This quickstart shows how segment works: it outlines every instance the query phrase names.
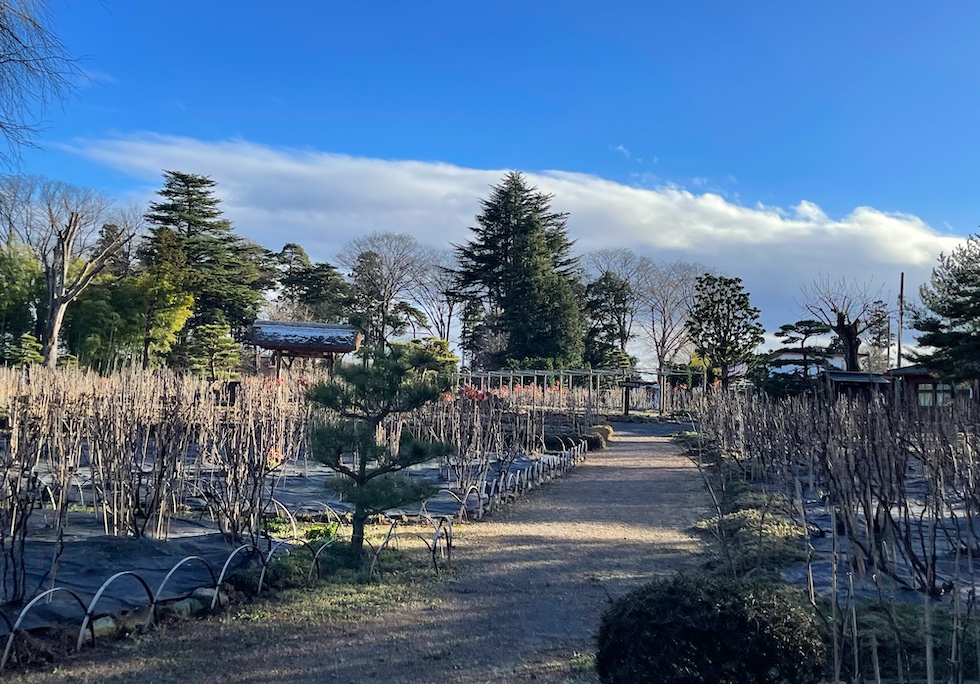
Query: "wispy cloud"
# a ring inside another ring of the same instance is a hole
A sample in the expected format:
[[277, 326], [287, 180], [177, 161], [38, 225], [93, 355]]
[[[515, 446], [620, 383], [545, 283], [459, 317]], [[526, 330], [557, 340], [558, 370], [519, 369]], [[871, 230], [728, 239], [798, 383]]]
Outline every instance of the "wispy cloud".
[[621, 153], [626, 159], [630, 159], [631, 157], [630, 151], [623, 145], [618, 145], [613, 148], [616, 151]]
[[80, 87], [101, 86], [114, 86], [120, 83], [116, 77], [108, 73], [100, 71], [88, 69], [83, 69], [80, 73]]
[[[949, 251], [960, 239], [937, 231], [917, 217], [860, 206], [841, 218], [830, 218], [817, 204], [803, 199], [793, 207], [743, 206], [712, 192], [696, 192], [646, 176], [642, 185], [632, 186], [581, 173], [551, 170], [527, 174], [533, 184], [555, 195], [554, 208], [570, 212], [569, 229], [580, 251], [604, 247], [628, 247], [655, 258], [692, 260], [726, 273], [742, 277], [770, 327], [798, 318], [799, 287], [822, 274], [890, 285], [905, 271], [908, 293], [925, 280], [940, 251]], [[308, 150], [280, 149], [240, 140], [212, 142], [144, 133], [123, 138], [78, 140], [68, 147], [81, 156], [132, 175], [146, 194], [158, 185], [162, 168], [207, 174], [216, 180], [227, 213], [241, 232], [273, 250], [292, 240], [303, 244], [315, 259], [329, 259], [352, 237], [379, 230], [404, 231], [433, 246], [465, 241], [482, 197], [501, 179], [504, 169], [473, 169], [442, 163], [364, 158]]]

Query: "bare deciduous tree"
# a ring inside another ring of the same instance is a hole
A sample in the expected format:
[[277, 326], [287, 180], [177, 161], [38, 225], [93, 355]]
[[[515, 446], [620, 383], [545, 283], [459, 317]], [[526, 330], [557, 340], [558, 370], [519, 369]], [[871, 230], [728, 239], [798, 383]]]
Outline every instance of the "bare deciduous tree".
[[821, 275], [808, 286], [803, 286], [801, 290], [805, 300], [804, 307], [813, 317], [829, 326], [839, 339], [843, 348], [847, 371], [860, 371], [859, 349], [862, 341], [861, 336], [874, 322], [874, 314], [880, 299], [881, 288], [873, 290], [871, 281], [861, 284], [856, 281], [848, 281], [844, 278], [834, 281], [827, 276]]
[[648, 259], [639, 256], [632, 250], [628, 248], [604, 248], [589, 251], [584, 257], [583, 261], [591, 276], [598, 277], [607, 272], [611, 272], [631, 284], [638, 282], [645, 269]]
[[[5, 237], [14, 235], [33, 250], [43, 269], [46, 289], [46, 308], [41, 327], [42, 353], [47, 367], [55, 367], [58, 355], [58, 338], [67, 307], [129, 242], [138, 227], [133, 218], [138, 215], [131, 211], [118, 212], [114, 217], [110, 212], [111, 200], [95, 190], [34, 177], [7, 176], [0, 179], [0, 230]], [[112, 230], [102, 230], [110, 225]]]
[[[350, 240], [339, 252], [336, 259], [338, 263], [352, 273], [358, 268], [361, 256], [369, 253], [373, 255], [372, 262], [378, 267], [371, 272], [371, 289], [377, 299], [377, 306], [383, 314], [382, 319], [396, 313], [396, 307], [401, 301], [409, 300], [416, 285], [423, 278], [428, 250], [411, 235], [391, 232], [377, 232]], [[381, 340], [387, 340], [387, 329], [382, 324], [382, 330], [378, 331]]]
[[0, 160], [9, 163], [16, 159], [20, 148], [33, 143], [40, 124], [39, 116], [54, 102], [63, 101], [72, 89], [71, 77], [77, 68], [62, 43], [49, 28], [46, 3], [42, 0], [0, 0], [0, 135], [6, 143], [6, 151], [0, 151]]
[[426, 329], [434, 336], [449, 341], [453, 321], [462, 303], [462, 298], [455, 288], [455, 271], [459, 267], [454, 254], [450, 249], [423, 248], [424, 260], [419, 278], [412, 288], [411, 297], [426, 315], [427, 319]]
[[640, 262], [639, 283], [637, 293], [641, 307], [640, 326], [657, 361], [662, 407], [666, 396], [667, 376], [665, 372], [688, 342], [686, 325], [697, 285], [697, 277], [708, 270], [703, 265], [681, 261], [667, 262], [655, 262], [644, 257]]
[[640, 319], [642, 328], [655, 355], [658, 365], [662, 369], [674, 361], [687, 342], [687, 335], [685, 327], [697, 284], [697, 277], [708, 270], [702, 265], [680, 261], [657, 263], [645, 258], [642, 265], [641, 285], [639, 291], [643, 313]]

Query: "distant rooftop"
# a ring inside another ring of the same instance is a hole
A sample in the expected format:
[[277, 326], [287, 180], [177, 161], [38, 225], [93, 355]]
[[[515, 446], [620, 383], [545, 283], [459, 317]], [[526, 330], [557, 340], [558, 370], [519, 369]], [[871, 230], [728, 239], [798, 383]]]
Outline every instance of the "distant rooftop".
[[913, 365], [890, 369], [885, 374], [889, 376], [918, 376], [933, 375], [934, 372], [922, 365]]
[[880, 374], [856, 371], [845, 371], [831, 370], [825, 372], [826, 377], [833, 382], [838, 383], [864, 384], [873, 385], [888, 385], [889, 381]]

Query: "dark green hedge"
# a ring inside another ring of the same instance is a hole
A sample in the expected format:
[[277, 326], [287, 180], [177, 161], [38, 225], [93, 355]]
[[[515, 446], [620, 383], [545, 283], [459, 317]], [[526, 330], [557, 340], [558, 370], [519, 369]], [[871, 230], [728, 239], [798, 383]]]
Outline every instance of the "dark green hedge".
[[601, 681], [605, 684], [808, 684], [820, 681], [825, 665], [825, 653], [814, 612], [794, 590], [731, 580], [677, 575], [648, 584], [616, 600], [601, 618], [596, 664]]

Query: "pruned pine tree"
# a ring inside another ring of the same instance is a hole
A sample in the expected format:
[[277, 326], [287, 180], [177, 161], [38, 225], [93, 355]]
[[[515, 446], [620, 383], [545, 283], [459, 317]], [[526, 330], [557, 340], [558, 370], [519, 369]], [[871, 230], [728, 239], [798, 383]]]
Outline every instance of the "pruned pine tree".
[[784, 368], [788, 366], [796, 367], [795, 375], [798, 379], [804, 380], [812, 376], [811, 369], [829, 367], [829, 359], [832, 353], [826, 345], [816, 345], [812, 343], [815, 338], [826, 335], [831, 332], [830, 326], [820, 321], [813, 319], [804, 319], [788, 324], [783, 324], [774, 336], [781, 339], [785, 345], [777, 352], [788, 352], [799, 356], [773, 361], [770, 365], [774, 368]]
[[774, 336], [783, 342], [783, 346], [775, 350], [771, 354], [761, 358], [751, 371], [749, 377], [756, 387], [772, 397], [779, 397], [795, 396], [814, 389], [815, 369], [831, 368], [830, 358], [836, 353], [826, 343], [822, 344], [817, 343], [817, 337], [829, 335], [831, 329], [825, 323], [811, 319], [805, 319], [781, 326]]
[[925, 364], [945, 378], [956, 380], [972, 380], [980, 378], [980, 236], [972, 235], [950, 253], [941, 255], [938, 263], [933, 269], [929, 283], [920, 288], [921, 306], [913, 310], [912, 318], [914, 328], [920, 331], [919, 343], [928, 350], [912, 355], [914, 362]]
[[188, 348], [189, 367], [195, 374], [206, 377], [210, 381], [228, 377], [241, 367], [241, 345], [231, 337], [230, 327], [225, 324], [204, 324], [195, 329]]
[[352, 548], [358, 558], [364, 542], [365, 526], [369, 517], [384, 511], [424, 500], [435, 492], [430, 483], [414, 481], [398, 474], [407, 468], [449, 454], [450, 446], [439, 443], [423, 443], [402, 428], [402, 416], [435, 400], [448, 386], [447, 377], [439, 372], [447, 363], [431, 351], [416, 345], [393, 344], [386, 347], [363, 347], [359, 353], [362, 363], [341, 366], [333, 379], [309, 389], [307, 397], [319, 411], [311, 430], [311, 452], [315, 458], [340, 475], [339, 489], [345, 500], [353, 506], [352, 523]]
[[15, 365], [33, 365], [43, 363], [44, 359], [41, 353], [42, 349], [41, 343], [32, 335], [28, 333], [24, 333], [19, 337], [16, 345], [11, 348], [8, 355], [8, 359]]
[[707, 359], [712, 366], [719, 369], [722, 389], [726, 390], [730, 387], [732, 369], [736, 365], [749, 362], [753, 357], [755, 348], [762, 343], [764, 330], [758, 322], [760, 310], [751, 306], [749, 295], [743, 288], [741, 279], [707, 274], [698, 277], [695, 298], [687, 322], [687, 330], [698, 354]]

